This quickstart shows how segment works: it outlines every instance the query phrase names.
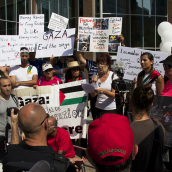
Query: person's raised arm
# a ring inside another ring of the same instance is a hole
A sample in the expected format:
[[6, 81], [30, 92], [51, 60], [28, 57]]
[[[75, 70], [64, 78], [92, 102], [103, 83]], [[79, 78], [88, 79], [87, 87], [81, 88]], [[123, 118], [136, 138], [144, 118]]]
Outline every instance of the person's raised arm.
[[157, 94], [160, 95], [164, 88], [164, 80], [162, 76], [159, 76], [156, 81]]

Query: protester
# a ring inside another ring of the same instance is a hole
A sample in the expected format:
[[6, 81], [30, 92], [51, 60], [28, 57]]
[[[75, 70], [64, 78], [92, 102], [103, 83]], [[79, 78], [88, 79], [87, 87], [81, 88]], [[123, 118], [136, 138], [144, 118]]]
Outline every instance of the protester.
[[51, 117], [48, 118], [48, 124], [49, 126], [48, 131], [47, 142], [48, 146], [52, 147], [56, 153], [65, 155], [66, 158], [70, 158], [75, 157], [75, 151], [71, 140], [68, 132], [64, 129], [57, 126], [57, 122], [56, 118], [55, 118], [51, 116]]
[[115, 114], [104, 114], [104, 115], [100, 117], [101, 118], [95, 120], [89, 125], [88, 134], [88, 148], [86, 151], [87, 157], [95, 164], [96, 172], [129, 172], [131, 167], [132, 159], [134, 160], [136, 153], [137, 155], [138, 149], [137, 145], [134, 145], [134, 136], [128, 120], [127, 117], [121, 115]]
[[153, 55], [151, 53], [147, 52], [146, 52], [141, 55], [140, 60], [141, 66], [143, 70], [138, 74], [137, 80], [136, 82], [136, 77], [134, 80], [133, 84], [135, 84], [137, 83], [137, 86], [145, 85], [149, 83], [153, 84], [152, 85], [152, 90], [153, 90], [155, 95], [160, 95], [164, 88], [164, 82], [163, 78], [160, 73], [154, 70], [153, 69], [153, 62], [154, 64]]
[[39, 79], [37, 82], [37, 84], [32, 87], [37, 88], [37, 86], [42, 86], [51, 85], [55, 85], [62, 84], [62, 83], [61, 79], [60, 79], [55, 76], [53, 76], [53, 72], [54, 72], [52, 65], [49, 63], [44, 63], [42, 69], [43, 69], [43, 73], [44, 77]]
[[29, 52], [29, 58], [28, 63], [31, 65], [36, 67], [38, 72], [38, 79], [43, 76], [41, 74], [42, 69], [42, 65], [46, 62], [42, 61], [44, 60], [38, 59], [35, 58], [36, 52]]
[[[49, 116], [45, 111], [43, 107], [42, 106], [35, 103], [31, 103], [26, 105], [19, 111], [18, 117], [18, 121], [14, 120], [13, 122], [17, 122], [24, 133], [26, 137], [26, 139], [19, 143], [12, 144], [8, 146], [8, 150], [6, 155], [5, 156], [2, 161], [3, 165], [3, 168], [4, 172], [6, 171], [6, 167], [8, 164], [8, 162], [26, 162], [35, 163], [41, 160], [43, 160], [47, 161], [50, 165], [55, 167], [60, 171], [65, 171], [65, 169], [69, 172], [76, 171], [76, 170], [73, 165], [68, 161], [70, 160], [73, 164], [77, 161], [83, 161], [78, 158], [66, 159], [64, 155], [60, 155], [55, 152], [51, 147], [47, 146], [48, 121], [47, 120]], [[17, 135], [13, 137], [19, 137], [18, 132], [13, 132]], [[13, 128], [17, 130], [19, 129], [17, 128]]]
[[99, 53], [99, 54], [96, 59], [96, 63], [98, 67], [98, 78], [97, 75], [94, 75], [92, 79], [92, 83], [96, 83], [98, 86], [98, 88], [93, 90], [96, 92], [91, 93], [92, 98], [93, 97], [97, 95], [97, 99], [95, 107], [96, 107], [95, 112], [95, 114], [92, 114], [94, 120], [102, 116], [103, 114], [108, 113], [116, 113], [116, 104], [114, 101], [115, 95], [115, 91], [112, 87], [111, 85], [113, 80], [117, 79], [118, 78], [116, 74], [114, 74], [111, 70], [110, 72], [111, 58], [108, 53]]
[[[6, 136], [9, 143], [10, 141], [11, 143], [11, 121], [10, 116], [7, 116], [7, 109], [13, 107], [18, 107], [18, 101], [17, 97], [10, 93], [12, 88], [10, 79], [7, 77], [3, 77], [1, 78], [0, 79], [0, 136]], [[6, 134], [5, 134], [7, 130], [8, 135]]]
[[[133, 117], [134, 121], [131, 124], [132, 129], [133, 129], [135, 144], [138, 145], [138, 153], [135, 159], [132, 163], [132, 166], [131, 171], [136, 172], [163, 172], [163, 159], [162, 161], [163, 148], [165, 137], [165, 130], [163, 126], [162, 126], [160, 122], [156, 122], [149, 118], [148, 113], [148, 112], [153, 104], [154, 94], [152, 89], [151, 88], [151, 84], [146, 85], [140, 86], [135, 89], [131, 98], [132, 112]], [[158, 145], [155, 145], [155, 132], [158, 136], [158, 138], [156, 144]], [[157, 130], [158, 130], [158, 134], [157, 134]]]
[[3, 70], [5, 76], [9, 78], [11, 81], [12, 85], [15, 89], [19, 89], [24, 88], [31, 87], [35, 84], [37, 83], [38, 77], [37, 71], [36, 67], [32, 66], [29, 63], [28, 65], [29, 53], [28, 48], [24, 47], [23, 46], [20, 50], [21, 61], [21, 65], [19, 67], [18, 65], [11, 68], [9, 74], [9, 76], [7, 72], [6, 71], [6, 65], [2, 70], [1, 68], [1, 72]]
[[79, 65], [77, 61], [73, 61], [68, 63], [68, 67], [67, 67], [63, 69], [63, 73], [65, 73], [65, 83], [76, 81], [84, 79], [83, 78], [81, 70], [85, 67], [83, 65]]

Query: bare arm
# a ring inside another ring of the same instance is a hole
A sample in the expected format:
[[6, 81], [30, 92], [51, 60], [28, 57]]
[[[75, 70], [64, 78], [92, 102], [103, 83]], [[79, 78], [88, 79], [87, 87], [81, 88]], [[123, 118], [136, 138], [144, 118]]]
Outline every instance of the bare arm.
[[162, 76], [159, 76], [157, 80], [156, 81], [156, 86], [158, 95], [160, 95], [164, 88], [164, 80]]
[[66, 151], [62, 150], [58, 150], [59, 151], [56, 153], [61, 154], [65, 155]]
[[20, 140], [19, 138], [18, 123], [18, 114], [16, 115], [14, 115], [14, 111], [12, 108], [11, 113], [11, 117], [12, 129], [11, 144], [19, 144]]
[[32, 80], [28, 81], [24, 81], [16, 82], [15, 87], [22, 85], [25, 86], [31, 86], [36, 85], [36, 84], [38, 80], [38, 75], [33, 75]]

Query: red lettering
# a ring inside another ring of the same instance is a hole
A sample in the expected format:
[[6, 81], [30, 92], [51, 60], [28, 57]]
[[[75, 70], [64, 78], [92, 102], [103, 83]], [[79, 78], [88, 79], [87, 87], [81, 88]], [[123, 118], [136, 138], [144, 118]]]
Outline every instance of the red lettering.
[[102, 33], [104, 31], [96, 31], [96, 33]]
[[88, 19], [86, 19], [80, 18], [80, 23], [83, 22], [92, 22], [94, 20]]
[[97, 47], [95, 44], [94, 49], [105, 49], [105, 46], [103, 46]]

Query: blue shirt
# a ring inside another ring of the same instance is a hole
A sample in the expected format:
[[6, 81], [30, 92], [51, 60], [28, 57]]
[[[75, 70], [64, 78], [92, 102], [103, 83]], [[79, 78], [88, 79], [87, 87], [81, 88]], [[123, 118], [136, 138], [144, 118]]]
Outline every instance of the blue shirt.
[[[58, 60], [58, 61], [54, 67], [52, 68], [59, 70], [63, 68], [63, 62], [62, 64], [60, 60]], [[61, 79], [61, 75], [55, 74], [53, 75], [55, 76], [60, 79]]]
[[[41, 74], [42, 70], [42, 65], [40, 65], [41, 64], [42, 64], [46, 63], [42, 60], [40, 58], [39, 61], [37, 60], [39, 59], [37, 59], [33, 62], [29, 61], [30, 65], [35, 66], [37, 68], [38, 74], [38, 79], [43, 76]], [[39, 65], [39, 62], [40, 60], [40, 63]]]

